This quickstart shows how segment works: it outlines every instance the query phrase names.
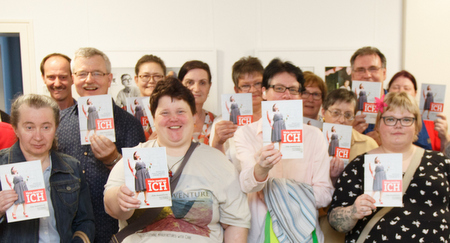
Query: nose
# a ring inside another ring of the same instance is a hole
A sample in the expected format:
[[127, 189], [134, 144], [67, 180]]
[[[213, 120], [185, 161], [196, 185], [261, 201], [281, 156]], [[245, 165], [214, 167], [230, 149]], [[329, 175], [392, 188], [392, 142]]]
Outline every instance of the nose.
[[285, 100], [290, 100], [291, 99], [291, 95], [289, 91], [289, 89], [286, 89], [284, 93], [283, 94], [282, 98]]
[[62, 83], [59, 77], [56, 77], [54, 84], [54, 86], [58, 87], [61, 86]]
[[34, 138], [37, 142], [38, 141], [42, 140], [43, 136], [42, 135], [42, 131], [41, 133], [40, 129], [34, 129], [36, 130], [34, 134]]
[[338, 121], [340, 124], [344, 124], [345, 122], [344, 114], [341, 114], [338, 119]]

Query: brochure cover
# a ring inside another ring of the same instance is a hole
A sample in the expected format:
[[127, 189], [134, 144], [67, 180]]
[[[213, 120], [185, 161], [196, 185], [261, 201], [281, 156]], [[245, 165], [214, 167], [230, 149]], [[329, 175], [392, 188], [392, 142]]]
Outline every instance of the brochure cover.
[[345, 167], [349, 162], [349, 156], [351, 144], [352, 126], [343, 125], [330, 123], [323, 123], [323, 133], [328, 143], [328, 153], [330, 157], [335, 157], [339, 158], [343, 160]]
[[49, 217], [49, 212], [47, 198], [41, 164], [41, 160], [37, 160], [31, 161], [10, 164], [0, 165], [0, 172], [2, 188], [4, 190], [13, 190], [19, 195], [18, 199], [6, 212], [6, 217], [8, 223], [45, 217]]
[[323, 124], [323, 122], [318, 120], [312, 119], [307, 117], [303, 117], [303, 123], [309, 125], [314, 126], [322, 130]]
[[171, 206], [172, 204], [166, 155], [166, 151], [165, 147], [156, 147], [152, 148], [122, 148], [125, 176], [125, 184], [130, 190], [135, 192], [135, 198], [138, 198], [141, 202], [141, 208], [147, 208]]
[[144, 130], [146, 129], [148, 125], [152, 126], [153, 124], [153, 119], [149, 119], [149, 117], [151, 118], [150, 108], [149, 101], [149, 97], [129, 97], [127, 98], [126, 99], [127, 107], [127, 111], [131, 114], [137, 119], [139, 120]]
[[112, 99], [110, 95], [98, 95], [96, 96], [92, 96], [80, 97], [78, 100], [78, 111], [79, 115], [80, 135], [81, 144], [84, 145], [91, 144], [89, 137], [94, 134], [103, 135], [109, 139], [113, 142], [115, 142], [115, 130], [113, 114]]
[[400, 153], [392, 153], [390, 154], [366, 154], [364, 157], [365, 161], [364, 166], [364, 193], [369, 195], [376, 200], [375, 206], [380, 207], [403, 207], [402, 196], [402, 154]]
[[303, 106], [301, 100], [279, 100], [275, 101], [262, 101], [262, 116], [263, 122], [262, 126], [263, 134], [263, 144], [267, 145], [271, 143], [274, 144], [276, 149], [279, 149], [282, 154], [284, 159], [303, 158], [303, 138], [302, 134], [303, 128]]
[[243, 93], [241, 94], [222, 94], [221, 99], [222, 116], [224, 121], [231, 121], [239, 126], [242, 126], [253, 122], [253, 112], [252, 93]]
[[446, 85], [430, 84], [422, 84], [421, 88], [419, 109], [420, 108], [423, 120], [431, 120], [433, 121], [437, 119], [436, 115], [443, 112], [443, 108], [444, 104], [445, 96]]
[[371, 124], [375, 124], [376, 121], [377, 111], [375, 103], [375, 98], [380, 98], [381, 90], [381, 82], [359, 81], [352, 81], [352, 91], [354, 91], [357, 96], [357, 115], [361, 114], [361, 112], [366, 115], [365, 119], [367, 123]]

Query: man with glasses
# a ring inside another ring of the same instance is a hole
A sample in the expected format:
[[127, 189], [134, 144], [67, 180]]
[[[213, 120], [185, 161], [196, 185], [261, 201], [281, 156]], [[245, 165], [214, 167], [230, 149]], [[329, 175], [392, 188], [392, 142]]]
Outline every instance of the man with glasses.
[[324, 82], [320, 77], [309, 71], [304, 71], [305, 86], [305, 90], [301, 94], [301, 98], [303, 101], [303, 116], [309, 118], [316, 120], [321, 120], [319, 116], [320, 108], [324, 100], [327, 93], [327, 89]]
[[[89, 184], [91, 199], [94, 211], [96, 232], [95, 242], [109, 242], [112, 235], [118, 231], [118, 222], [107, 214], [104, 209], [103, 198], [103, 191], [110, 171], [121, 158], [120, 152], [123, 147], [132, 147], [137, 145], [141, 142], [145, 142], [145, 137], [140, 123], [131, 115], [113, 103], [114, 122], [115, 128], [116, 142], [114, 143], [104, 136], [95, 134], [90, 137], [91, 145], [81, 145], [79, 129], [79, 122], [77, 105], [76, 102], [73, 106], [61, 111], [61, 118], [57, 133], [59, 146], [58, 147], [60, 151], [77, 158], [80, 162]], [[77, 92], [81, 97], [107, 94], [112, 81], [111, 66], [109, 59], [104, 53], [94, 48], [81, 48], [76, 51], [72, 67], [73, 72], [72, 76]]]
[[[355, 118], [357, 98], [353, 92], [345, 89], [336, 89], [329, 93], [325, 99], [321, 111], [324, 122], [351, 126]], [[351, 161], [357, 156], [378, 147], [378, 145], [374, 139], [358, 132], [354, 129], [352, 129], [351, 143], [349, 161]], [[325, 242], [332, 243], [344, 242], [345, 234], [335, 231], [329, 224], [325, 216], [321, 216], [320, 220], [320, 224], [325, 236]], [[330, 160], [330, 177], [333, 183], [334, 184], [344, 169], [344, 162], [340, 159], [335, 157]]]
[[127, 97], [138, 97], [140, 93], [138, 88], [133, 86], [132, 85], [132, 78], [130, 74], [123, 74], [121, 77], [121, 81], [124, 88], [118, 92], [116, 100], [116, 105], [124, 109], [127, 105], [126, 100]]
[[[255, 57], [247, 56], [249, 57], [244, 57], [233, 64], [232, 71], [232, 79], [234, 83], [234, 89], [236, 93], [252, 93], [253, 115], [253, 121], [258, 121], [261, 117], [262, 86], [262, 83], [264, 68], [259, 59]], [[212, 132], [210, 136], [210, 146], [214, 147], [222, 151], [240, 172], [240, 164], [236, 157], [234, 134], [238, 127], [230, 121], [224, 121], [221, 116], [215, 118], [212, 128]]]
[[[329, 171], [330, 167], [326, 143], [325, 139], [318, 128], [311, 126], [303, 126], [303, 140], [304, 148], [303, 158], [295, 159], [283, 159], [280, 151], [276, 149], [273, 144], [263, 146], [262, 127], [262, 118], [254, 123], [244, 126], [236, 131], [235, 138], [237, 157], [240, 161], [242, 170], [240, 176], [241, 189], [248, 194], [250, 209], [252, 214], [251, 227], [249, 233], [248, 242], [257, 242], [258, 237], [265, 234], [264, 226], [270, 227], [267, 221], [267, 206], [261, 192], [270, 178], [283, 178], [310, 185], [313, 189], [316, 213], [317, 209], [327, 206], [331, 200], [332, 188]], [[262, 84], [263, 98], [267, 100], [288, 100], [299, 99], [303, 90], [304, 79], [301, 69], [288, 62], [283, 62], [278, 59], [273, 59], [264, 70]], [[318, 224], [318, 218], [316, 218], [315, 233], [319, 241], [323, 243], [323, 234]], [[300, 218], [293, 218], [295, 223]]]

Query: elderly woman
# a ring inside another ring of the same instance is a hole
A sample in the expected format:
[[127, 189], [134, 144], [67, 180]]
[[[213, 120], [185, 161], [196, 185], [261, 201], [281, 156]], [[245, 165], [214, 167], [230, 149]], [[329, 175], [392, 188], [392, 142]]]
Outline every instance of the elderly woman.
[[387, 106], [379, 110], [376, 126], [382, 142], [381, 146], [368, 152], [369, 154], [402, 153], [404, 174], [403, 185], [403, 207], [381, 209], [374, 206], [375, 199], [364, 193], [364, 155], [360, 155], [348, 165], [336, 183], [336, 188], [328, 217], [329, 222], [337, 231], [346, 232], [346, 242], [355, 242], [360, 236], [362, 241], [368, 242], [397, 241], [404, 242], [410, 240], [421, 242], [447, 242], [450, 233], [449, 224], [450, 212], [448, 211], [450, 200], [450, 188], [449, 184], [450, 160], [441, 153], [425, 150], [412, 144], [417, 139], [417, 135], [421, 128], [420, 111], [414, 98], [405, 92], [396, 93], [392, 92], [387, 95], [384, 101]]
[[184, 63], [179, 72], [178, 78], [193, 94], [195, 98], [195, 102], [196, 110], [198, 111], [195, 115], [195, 121], [193, 139], [200, 142], [208, 145], [214, 119], [215, 119], [215, 115], [212, 113], [203, 109], [203, 106], [207, 99], [210, 90], [211, 84], [211, 74], [209, 66], [205, 63], [197, 60], [187, 61], [189, 62]]
[[324, 82], [322, 78], [309, 71], [304, 71], [305, 86], [305, 90], [301, 94], [301, 98], [303, 101], [303, 116], [316, 120], [320, 120], [319, 116], [320, 108], [327, 94], [327, 89]]
[[[168, 166], [173, 173], [173, 178], [182, 173], [176, 187], [172, 188], [172, 207], [167, 207], [163, 209], [152, 218], [144, 218], [143, 225], [134, 230], [122, 242], [224, 242], [246, 242], [248, 229], [250, 225], [250, 216], [246, 195], [240, 190], [237, 172], [232, 165], [220, 151], [205, 145], [192, 142], [192, 137], [194, 130], [194, 116], [196, 109], [195, 99], [191, 92], [175, 78], [169, 78], [164, 82], [158, 83], [151, 97], [151, 111], [155, 122], [155, 126], [158, 136], [156, 140], [151, 140], [137, 146], [137, 148], [166, 147]], [[133, 197], [133, 193], [125, 185], [123, 160], [119, 162], [112, 170], [105, 189], [105, 210], [113, 217], [119, 219], [120, 231], [125, 232], [132, 216], [136, 217], [143, 212], [136, 211], [140, 205], [140, 201]], [[180, 166], [186, 155], [187, 159], [185, 167]], [[191, 156], [187, 153], [190, 147], [194, 148]]]
[[[33, 94], [21, 96], [12, 104], [11, 113], [11, 123], [19, 140], [11, 148], [0, 151], [0, 164], [12, 164], [25, 161], [40, 160], [42, 167], [49, 209], [50, 217], [23, 221], [8, 224], [4, 218], [6, 210], [13, 205], [19, 197], [14, 190], [8, 190], [0, 191], [0, 230], [0, 242], [86, 242], [94, 239], [94, 220], [89, 191], [84, 175], [78, 161], [72, 157], [55, 151], [56, 146], [55, 131], [59, 124], [59, 107], [51, 98], [40, 95]], [[1, 186], [5, 189], [5, 185]]]

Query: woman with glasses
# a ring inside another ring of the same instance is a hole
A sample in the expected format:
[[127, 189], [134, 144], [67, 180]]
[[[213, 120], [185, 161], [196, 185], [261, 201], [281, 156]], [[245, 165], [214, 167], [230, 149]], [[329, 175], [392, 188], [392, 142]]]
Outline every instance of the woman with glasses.
[[319, 116], [320, 108], [324, 100], [327, 93], [327, 89], [324, 82], [320, 77], [309, 71], [304, 71], [305, 86], [305, 90], [301, 94], [301, 98], [303, 101], [303, 116], [309, 118], [316, 120], [322, 120]]
[[[345, 242], [356, 242], [361, 235], [363, 242], [370, 242], [395, 241], [404, 242], [410, 240], [421, 242], [447, 242], [450, 234], [449, 223], [450, 213], [449, 209], [450, 197], [449, 175], [450, 171], [450, 160], [441, 153], [423, 149], [412, 144], [421, 128], [421, 121], [419, 108], [413, 97], [404, 92], [397, 93], [392, 92], [385, 97], [384, 102], [387, 106], [378, 112], [376, 127], [379, 133], [382, 144], [377, 148], [368, 152], [368, 154], [401, 153], [404, 177], [403, 186], [405, 188], [403, 198], [403, 207], [387, 208], [375, 208], [375, 199], [364, 193], [364, 155], [360, 155], [351, 162], [337, 180], [328, 217], [330, 223], [337, 231], [346, 233]], [[406, 180], [411, 177], [410, 183]], [[363, 234], [366, 230], [367, 234]]]
[[[143, 55], [137, 62], [135, 66], [135, 71], [136, 75], [134, 78], [135, 82], [139, 89], [141, 97], [149, 97], [152, 93], [158, 82], [164, 80], [166, 72], [166, 67], [163, 60], [157, 56], [151, 55]], [[156, 138], [157, 134], [153, 132], [151, 128], [149, 122], [149, 126], [144, 130], [146, 137], [148, 140]]]
[[198, 141], [205, 144], [209, 145], [209, 140], [215, 115], [213, 113], [203, 109], [203, 106], [206, 101], [208, 97], [211, 85], [211, 74], [210, 69], [208, 64], [197, 60], [187, 61], [189, 62], [184, 63], [179, 72], [178, 78], [193, 94], [195, 98], [196, 110], [198, 111], [195, 115], [195, 127], [193, 137], [194, 141]]

